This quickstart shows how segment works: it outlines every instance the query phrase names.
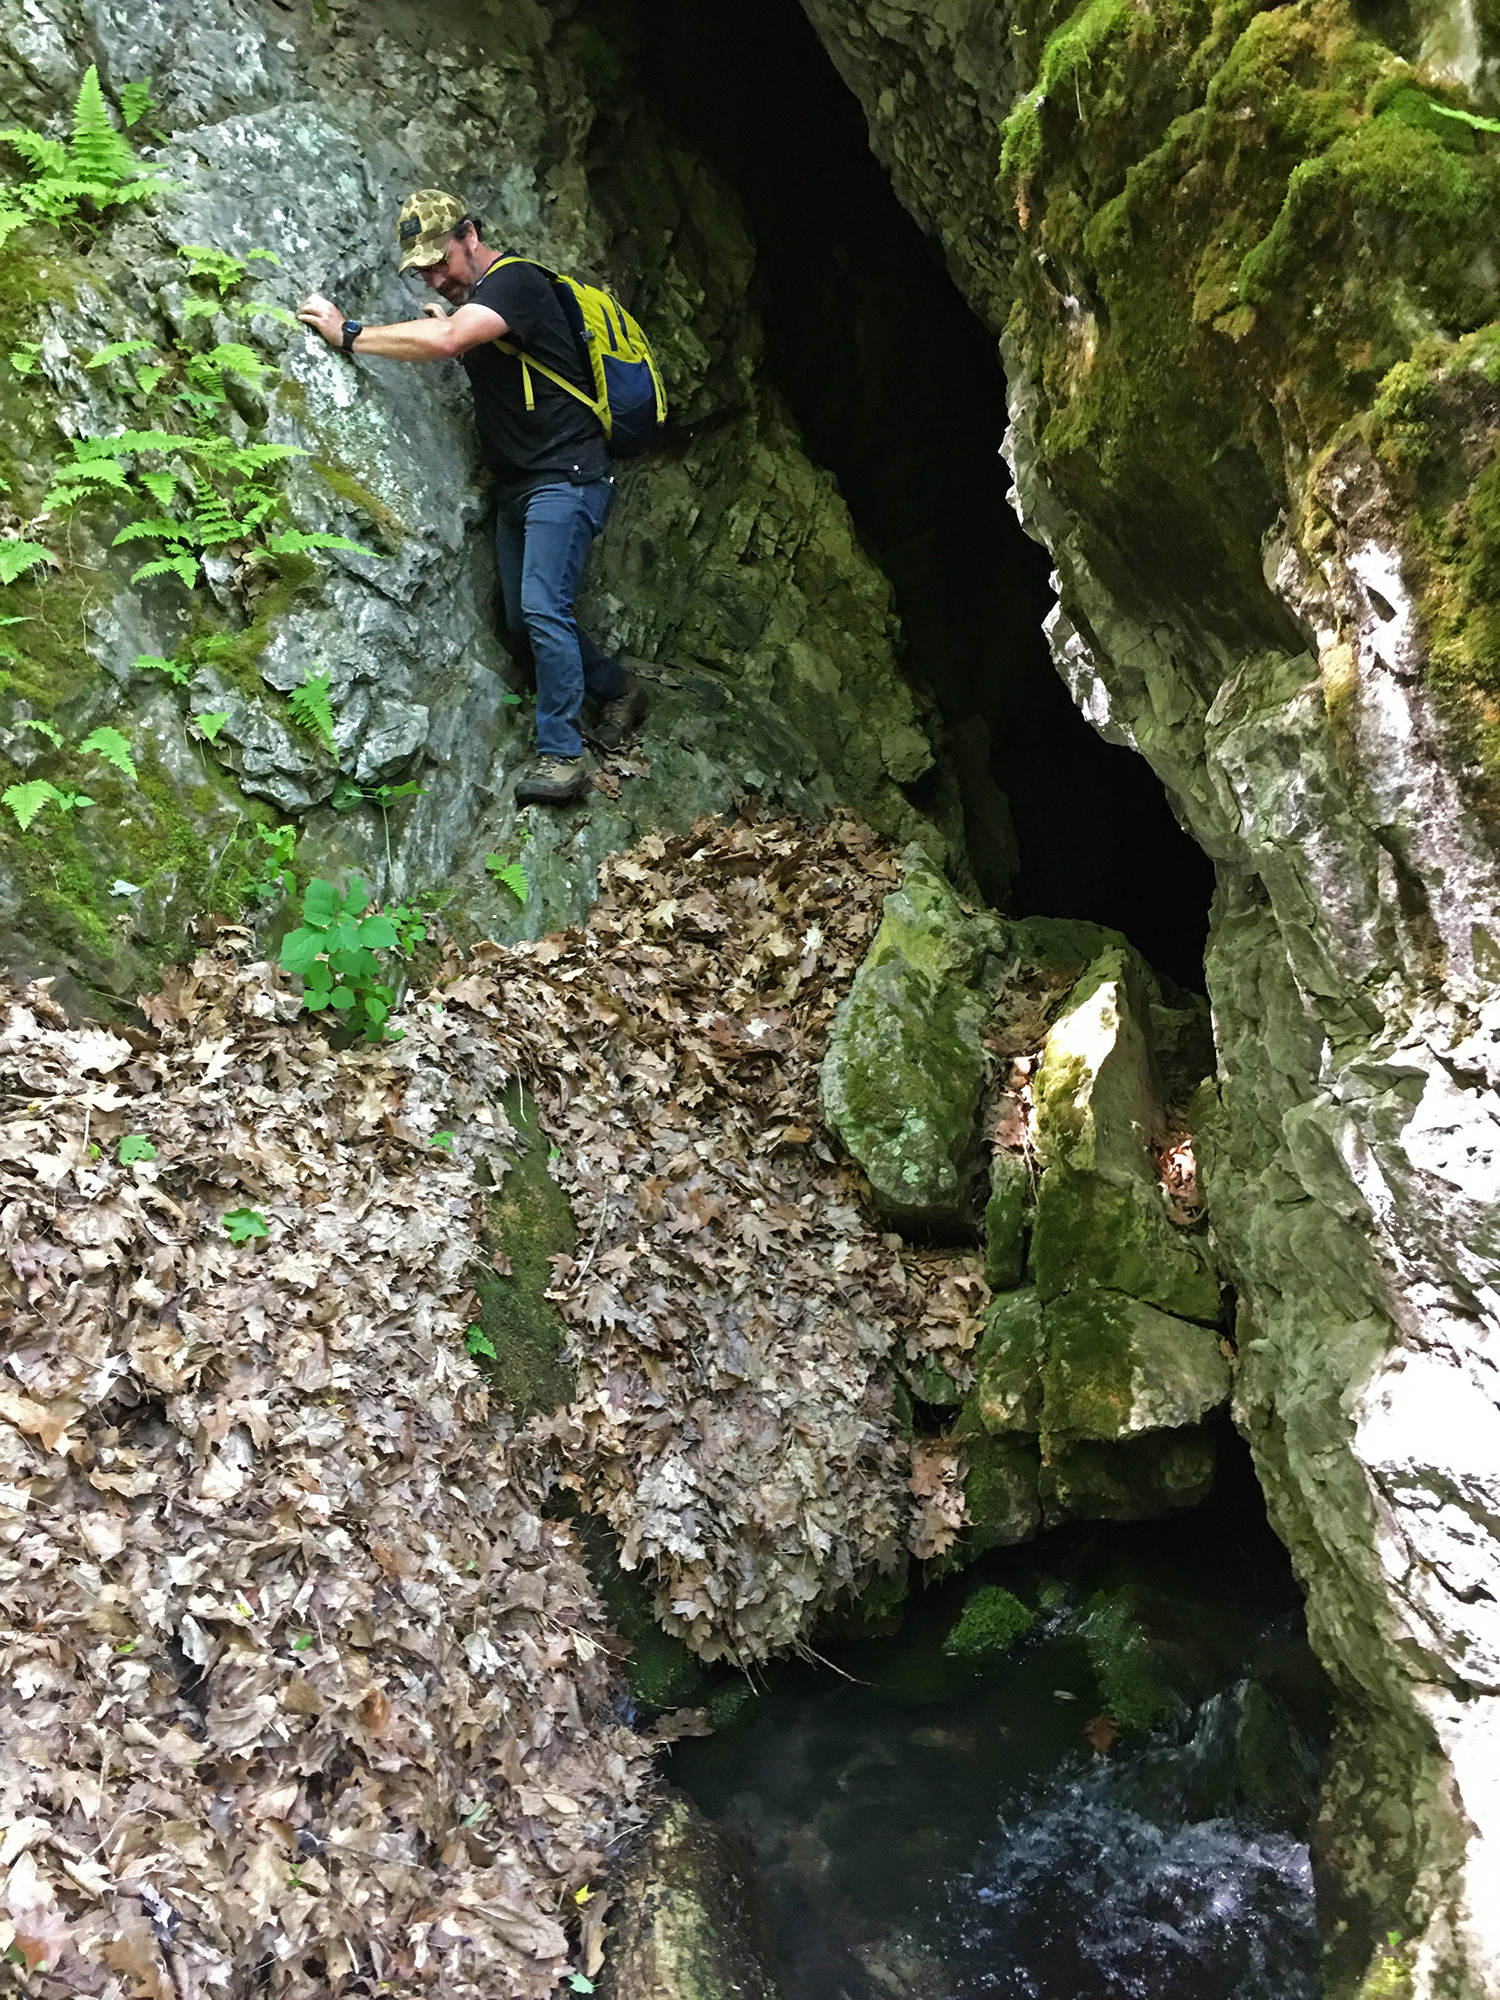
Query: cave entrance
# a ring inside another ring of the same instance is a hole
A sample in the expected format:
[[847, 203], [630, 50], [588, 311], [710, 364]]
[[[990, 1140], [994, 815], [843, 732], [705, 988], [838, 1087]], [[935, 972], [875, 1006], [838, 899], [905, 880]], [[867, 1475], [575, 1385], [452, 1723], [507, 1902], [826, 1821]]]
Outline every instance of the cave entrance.
[[[1160, 972], [1200, 990], [1213, 867], [1175, 819], [1156, 776], [1138, 754], [1103, 742], [1079, 713], [1052, 665], [1040, 626], [1052, 602], [1046, 553], [1023, 532], [1007, 502], [1005, 386], [994, 339], [958, 292], [936, 247], [905, 212], [869, 148], [864, 118], [795, 0], [643, 0], [630, 27], [637, 84], [669, 127], [712, 163], [738, 193], [757, 244], [757, 303], [768, 334], [767, 370], [802, 429], [811, 458], [835, 474], [861, 537], [892, 582], [906, 637], [906, 671], [935, 698], [948, 732], [975, 873], [983, 893], [1016, 913], [1086, 918], [1124, 931]], [[1006, 803], [1020, 865], [1008, 884]], [[610, 39], [618, 39], [620, 14], [609, 8]]]

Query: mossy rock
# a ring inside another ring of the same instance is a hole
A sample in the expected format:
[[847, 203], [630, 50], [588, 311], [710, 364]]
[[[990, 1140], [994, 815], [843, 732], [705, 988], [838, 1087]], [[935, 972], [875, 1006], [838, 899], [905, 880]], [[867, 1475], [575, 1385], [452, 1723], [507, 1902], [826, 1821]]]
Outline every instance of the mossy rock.
[[834, 1021], [821, 1075], [824, 1115], [868, 1177], [878, 1208], [892, 1222], [951, 1234], [971, 1229], [976, 1219], [972, 1182], [977, 1146], [975, 1120], [986, 1067], [982, 1034], [988, 1013], [987, 999], [970, 982], [977, 976], [982, 928], [964, 913], [948, 883], [918, 850], [908, 850], [903, 888], [886, 898], [881, 928]]
[[1051, 1439], [1112, 1441], [1193, 1425], [1229, 1399], [1231, 1373], [1214, 1331], [1167, 1315], [1138, 1300], [1102, 1288], [1084, 1287], [1046, 1304], [1042, 1431]]
[[1026, 1162], [1012, 1153], [997, 1151], [991, 1158], [988, 1200], [984, 1211], [985, 1277], [992, 1290], [999, 1291], [1019, 1285], [1025, 1270], [1027, 1205], [1031, 1189], [1031, 1177]]
[[[517, 1415], [549, 1410], [572, 1398], [574, 1382], [564, 1358], [566, 1329], [547, 1293], [553, 1281], [551, 1257], [572, 1252], [578, 1236], [568, 1197], [549, 1172], [551, 1145], [538, 1120], [534, 1102], [518, 1082], [507, 1091], [502, 1108], [522, 1140], [497, 1190], [488, 1199], [481, 1243], [484, 1255], [472, 1278], [479, 1302], [477, 1323], [495, 1351], [485, 1370], [500, 1395]], [[489, 1262], [497, 1252], [510, 1261], [511, 1273], [500, 1276]]]
[[1123, 1729], [1145, 1731], [1164, 1719], [1180, 1706], [1180, 1699], [1165, 1682], [1160, 1665], [1143, 1626], [1135, 1616], [1127, 1590], [1097, 1593], [1089, 1602], [1082, 1625], [1082, 1633], [1099, 1689], [1102, 1707]]
[[640, 1576], [621, 1567], [614, 1535], [602, 1520], [584, 1516], [574, 1522], [589, 1573], [606, 1606], [616, 1632], [629, 1648], [624, 1671], [629, 1690], [642, 1709], [657, 1712], [694, 1704], [702, 1699], [709, 1680], [705, 1669], [680, 1640], [662, 1630], [655, 1620], [651, 1591]]
[[1100, 956], [1080, 978], [1048, 1034], [1042, 1061], [1033, 1080], [1036, 1146], [1045, 1166], [1067, 1165], [1081, 1171], [1107, 1169], [1154, 1179], [1150, 1150], [1161, 1125], [1159, 1085], [1149, 1039], [1150, 999], [1136, 954], [1114, 948]]
[[1116, 1443], [1086, 1441], [1052, 1445], [1041, 1460], [1038, 1494], [1047, 1526], [1086, 1520], [1154, 1520], [1201, 1505], [1212, 1490], [1217, 1466], [1217, 1445], [1211, 1433], [1199, 1427], [1182, 1431], [1157, 1432]]
[[990, 1549], [1026, 1542], [1036, 1533], [1042, 1518], [1038, 1490], [1041, 1451], [1034, 1437], [992, 1436], [977, 1427], [969, 1429], [961, 1418], [954, 1435], [960, 1437], [969, 1466], [963, 1485], [969, 1521], [940, 1567], [944, 1570], [959, 1569]]
[[605, 1967], [599, 1976], [599, 2000], [777, 2000], [771, 1949], [759, 1911], [753, 1857], [745, 1844], [706, 1821], [684, 1794], [669, 1791], [651, 1823], [610, 1875], [609, 1886], [615, 1900]]
[[985, 1313], [985, 1329], [975, 1354], [975, 1383], [968, 1403], [987, 1433], [1015, 1432], [1036, 1434], [1042, 1429], [1044, 1333], [1042, 1305], [1036, 1289], [1030, 1286], [996, 1296]]
[[959, 1619], [942, 1642], [944, 1655], [978, 1664], [998, 1658], [1035, 1623], [1036, 1614], [1010, 1592], [999, 1586], [985, 1586], [974, 1592], [966, 1602]]
[[1093, 1284], [1136, 1298], [1180, 1317], [1214, 1324], [1221, 1312], [1221, 1286], [1201, 1239], [1184, 1234], [1169, 1222], [1157, 1187], [1132, 1174], [1083, 1171], [1061, 1165], [1048, 1168], [1039, 1186], [1031, 1249], [1031, 1271], [1041, 1298], [1050, 1302], [1077, 1286]]

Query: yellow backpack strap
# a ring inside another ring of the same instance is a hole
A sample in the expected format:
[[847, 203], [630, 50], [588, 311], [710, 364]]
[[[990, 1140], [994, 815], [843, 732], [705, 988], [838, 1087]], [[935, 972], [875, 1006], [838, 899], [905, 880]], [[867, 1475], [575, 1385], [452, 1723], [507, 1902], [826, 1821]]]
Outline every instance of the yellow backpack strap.
[[[603, 388], [597, 397], [591, 397], [565, 378], [503, 337], [497, 337], [490, 343], [500, 351], [518, 359], [521, 367], [525, 411], [529, 414], [534, 412], [535, 396], [530, 374], [533, 369], [588, 408], [601, 424], [607, 440], [612, 433], [612, 415]], [[532, 260], [514, 256], [497, 258], [484, 275], [503, 266], [521, 263], [532, 263], [555, 281], [554, 274]]]

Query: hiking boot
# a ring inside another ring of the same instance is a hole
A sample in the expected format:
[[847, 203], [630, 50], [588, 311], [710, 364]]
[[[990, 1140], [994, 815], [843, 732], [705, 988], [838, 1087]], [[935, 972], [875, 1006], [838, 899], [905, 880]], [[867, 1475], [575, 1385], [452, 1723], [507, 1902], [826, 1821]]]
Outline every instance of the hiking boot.
[[578, 798], [588, 785], [588, 776], [581, 759], [566, 760], [542, 754], [538, 759], [534, 769], [517, 787], [515, 797], [518, 804], [563, 804]]
[[608, 753], [619, 749], [638, 728], [648, 712], [649, 703], [645, 692], [634, 680], [627, 678], [626, 687], [620, 695], [600, 704], [590, 703], [583, 722], [583, 733], [595, 748]]

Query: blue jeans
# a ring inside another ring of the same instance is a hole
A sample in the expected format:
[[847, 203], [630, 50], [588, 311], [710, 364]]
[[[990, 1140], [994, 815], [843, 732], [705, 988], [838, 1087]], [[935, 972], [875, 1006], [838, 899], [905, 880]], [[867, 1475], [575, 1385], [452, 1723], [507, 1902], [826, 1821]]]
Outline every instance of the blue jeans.
[[571, 761], [583, 751], [578, 719], [585, 691], [597, 701], [608, 701], [625, 691], [624, 670], [585, 635], [575, 622], [574, 599], [588, 549], [605, 523], [613, 497], [613, 481], [603, 478], [582, 486], [559, 480], [500, 503], [496, 533], [497, 558], [508, 626], [513, 635], [524, 628], [530, 639], [537, 677], [536, 734], [539, 753]]

